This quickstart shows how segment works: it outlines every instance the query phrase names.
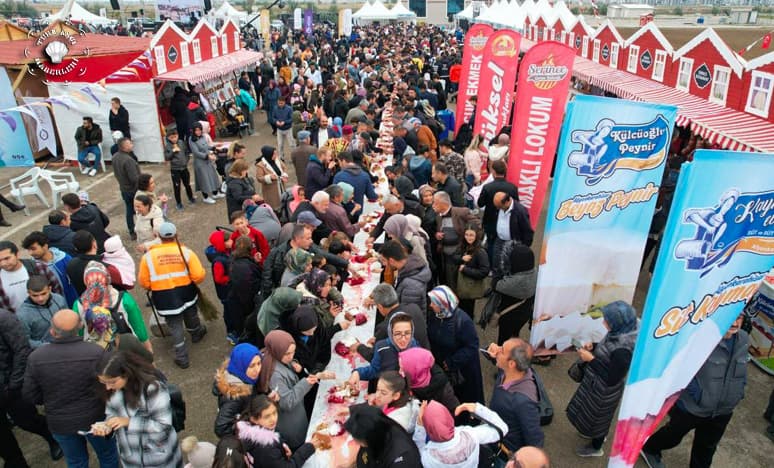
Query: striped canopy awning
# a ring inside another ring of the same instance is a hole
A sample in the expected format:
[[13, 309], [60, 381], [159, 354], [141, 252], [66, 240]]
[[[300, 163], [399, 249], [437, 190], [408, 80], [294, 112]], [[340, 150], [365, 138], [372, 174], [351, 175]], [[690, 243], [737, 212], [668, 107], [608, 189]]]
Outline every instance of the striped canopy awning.
[[232, 72], [250, 67], [251, 69], [257, 65], [263, 57], [263, 53], [242, 49], [235, 52], [208, 60], [156, 76], [154, 79], [164, 81], [183, 81], [188, 82], [194, 85], [217, 78]]
[[[685, 92], [627, 72], [609, 67], [581, 57], [575, 57], [573, 75], [621, 98], [637, 101], [676, 105], [678, 109], [676, 123], [681, 126], [690, 126], [691, 130], [713, 143], [730, 150], [747, 151], [774, 152], [774, 124], [761, 118], [716, 104]], [[535, 43], [522, 39], [522, 50], [528, 49]]]

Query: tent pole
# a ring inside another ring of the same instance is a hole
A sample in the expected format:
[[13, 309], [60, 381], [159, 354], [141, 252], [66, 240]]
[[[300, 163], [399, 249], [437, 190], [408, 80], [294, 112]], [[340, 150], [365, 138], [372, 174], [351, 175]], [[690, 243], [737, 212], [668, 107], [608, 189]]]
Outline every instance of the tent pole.
[[12, 92], [17, 90], [26, 74], [27, 74], [29, 69], [29, 65], [25, 64], [17, 76], [12, 86]]

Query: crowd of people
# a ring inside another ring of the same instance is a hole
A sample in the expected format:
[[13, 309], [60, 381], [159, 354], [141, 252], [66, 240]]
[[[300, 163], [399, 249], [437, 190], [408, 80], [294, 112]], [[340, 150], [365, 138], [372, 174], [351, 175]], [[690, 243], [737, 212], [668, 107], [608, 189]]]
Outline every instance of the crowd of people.
[[[27, 235], [21, 246], [32, 258], [21, 258], [17, 244], [0, 240], [0, 409], [20, 428], [45, 438], [53, 459], [66, 458], [69, 467], [88, 466], [87, 441], [103, 466], [182, 467], [184, 449], [190, 466], [237, 467], [294, 467], [326, 447], [322, 436], [305, 440], [319, 382], [337, 378], [325, 369], [331, 358], [333, 336], [357, 321], [344, 310], [343, 287], [364, 282], [364, 264], [382, 264], [381, 280], [361, 305], [377, 309], [373, 338], [348, 347], [367, 363], [354, 369], [345, 384], [355, 390], [368, 381], [366, 403], [350, 407], [343, 426], [359, 445], [357, 467], [480, 466], [549, 467], [542, 427], [554, 412], [534, 364], [547, 364], [522, 337], [524, 324], [531, 325], [537, 270], [531, 245], [534, 235], [527, 210], [519, 203], [517, 187], [507, 180], [508, 127], [489, 142], [473, 134], [471, 121], [450, 141], [438, 116], [450, 102], [450, 69], [460, 62], [460, 35], [427, 26], [392, 25], [357, 29], [355, 41], [336, 40], [323, 26], [310, 37], [300, 34], [276, 35], [271, 41], [272, 54], [239, 82], [263, 112], [277, 137], [277, 145], [255, 148], [233, 141], [226, 156], [217, 155], [201, 120], [186, 119], [166, 135], [165, 148], [177, 209], [182, 209], [181, 185], [190, 203], [198, 201], [191, 186], [190, 159], [202, 203], [212, 204], [224, 197], [229, 228], [212, 231], [204, 263], [169, 219], [166, 194], [155, 194], [155, 180], [138, 165], [127, 124], [117, 141], [112, 168], [124, 202], [128, 232], [140, 259], [137, 263], [117, 235], [109, 235], [110, 218], [84, 193], [63, 195], [64, 209], [50, 212], [47, 225]], [[661, 451], [675, 446], [690, 429], [696, 429], [690, 466], [707, 468], [745, 385], [746, 367], [737, 359], [747, 348], [748, 335], [736, 323], [670, 412], [670, 420], [646, 445], [644, 455], [651, 466], [662, 466]], [[586, 440], [575, 452], [581, 457], [599, 457], [621, 397], [639, 326], [633, 306], [618, 300], [601, 308], [607, 335], [598, 344], [582, 343], [570, 375], [580, 385], [566, 408], [569, 421]], [[175, 366], [190, 367], [189, 348], [209, 332], [199, 315], [213, 306], [198, 285], [213, 280], [232, 353], [219, 365], [214, 362], [213, 394], [219, 410], [212, 425], [217, 444], [177, 439], [183, 426], [179, 390], [155, 364], [150, 335], [170, 335]], [[491, 290], [503, 295], [502, 307], [489, 321], [498, 326], [497, 343], [482, 345], [473, 319], [477, 304]], [[0, 457], [11, 467], [28, 466], [6, 418], [0, 413]], [[498, 369], [491, 394], [485, 396], [481, 355]], [[93, 122], [85, 118], [79, 141], [85, 145], [82, 165], [95, 140]], [[131, 290], [146, 291], [153, 314], [147, 319]], [[353, 238], [363, 230], [368, 237], [359, 250]], [[364, 206], [380, 204], [378, 220]], [[389, 193], [377, 193], [375, 186], [389, 186]], [[298, 183], [287, 172], [292, 164]]]

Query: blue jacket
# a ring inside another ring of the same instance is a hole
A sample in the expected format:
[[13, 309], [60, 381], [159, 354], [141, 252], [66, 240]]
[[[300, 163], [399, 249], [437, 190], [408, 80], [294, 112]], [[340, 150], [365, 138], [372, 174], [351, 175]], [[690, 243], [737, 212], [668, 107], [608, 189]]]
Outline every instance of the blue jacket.
[[315, 193], [328, 187], [331, 183], [331, 173], [328, 168], [324, 167], [316, 155], [311, 155], [306, 168], [306, 179], [305, 195], [307, 199], [311, 199]]
[[[543, 447], [544, 441], [544, 435], [541, 427], [537, 401], [532, 399], [525, 391], [537, 394], [537, 389], [532, 377], [532, 370], [530, 369], [522, 380], [510, 383], [508, 389], [503, 388], [502, 383], [504, 374], [500, 370], [493, 392], [489, 407], [499, 415], [508, 426], [509, 430], [502, 441], [510, 451], [515, 451], [525, 446]], [[525, 388], [533, 385], [535, 388]]]
[[370, 200], [375, 201], [378, 197], [375, 191], [369, 174], [356, 164], [350, 164], [335, 175], [333, 182], [335, 184], [342, 182], [350, 184], [354, 189], [354, 194], [353, 201], [363, 206], [364, 196]]
[[49, 342], [52, 338], [49, 332], [53, 315], [59, 310], [72, 308], [72, 304], [68, 306], [61, 294], [51, 293], [49, 300], [45, 305], [39, 305], [35, 303], [28, 297], [21, 305], [16, 312], [17, 317], [20, 321], [32, 348], [36, 348]]
[[275, 107], [271, 110], [269, 119], [270, 123], [274, 124], [278, 121], [282, 121], [283, 125], [277, 127], [278, 129], [283, 130], [290, 130], [292, 127], [292, 116], [293, 110], [290, 106], [286, 105], [285, 106], [279, 107], [280, 106]]
[[432, 168], [432, 163], [421, 155], [413, 154], [409, 162], [409, 169], [416, 181], [417, 186], [420, 187], [423, 185], [428, 184], [431, 176]]
[[66, 308], [70, 308], [79, 297], [67, 274], [66, 268], [72, 257], [68, 254], [54, 247], [50, 247], [50, 250], [54, 256], [53, 262], [47, 264], [50, 269], [57, 275], [62, 286], [63, 291], [67, 306]]
[[[359, 379], [368, 381], [376, 379], [382, 371], [395, 370], [399, 370], [398, 349], [391, 339], [391, 325], [394, 315], [388, 320], [387, 329], [388, 338], [375, 342], [373, 356], [368, 366], [364, 366], [354, 369], [359, 374]], [[407, 348], [419, 347], [413, 335], [412, 330], [412, 337]]]

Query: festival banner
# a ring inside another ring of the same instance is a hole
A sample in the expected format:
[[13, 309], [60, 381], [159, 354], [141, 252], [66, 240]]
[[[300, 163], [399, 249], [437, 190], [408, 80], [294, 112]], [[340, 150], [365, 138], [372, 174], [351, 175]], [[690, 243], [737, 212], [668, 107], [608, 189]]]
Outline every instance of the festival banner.
[[314, 11], [311, 9], [305, 9], [303, 17], [303, 28], [304, 32], [307, 36], [311, 36], [313, 32], [313, 17]]
[[746, 303], [757, 290], [774, 262], [774, 180], [770, 175], [774, 154], [758, 154], [723, 151], [696, 150], [693, 162], [683, 165], [675, 192], [677, 196], [671, 209], [653, 277], [643, 312], [641, 326], [622, 402], [608, 467], [633, 467], [644, 443], [656, 428], [736, 318], [742, 313]]
[[302, 29], [303, 24], [302, 23], [302, 9], [300, 8], [295, 8], [293, 14], [293, 29], [297, 31]]
[[338, 22], [338, 37], [349, 37], [352, 32], [352, 9], [344, 9], [339, 11]]
[[9, 166], [30, 166], [34, 164], [33, 156], [24, 124], [19, 111], [6, 109], [17, 107], [17, 104], [9, 77], [4, 67], [0, 67], [0, 109], [4, 109], [0, 113], [0, 148], [0, 167]]
[[53, 155], [57, 155], [57, 150], [56, 135], [49, 107], [45, 102], [45, 98], [39, 97], [24, 97], [25, 104], [32, 104], [27, 107], [34, 115], [33, 119], [36, 125], [35, 129], [36, 141], [36, 151], [40, 151], [47, 149]]
[[527, 51], [521, 61], [517, 90], [515, 108], [513, 115], [507, 178], [518, 187], [519, 200], [529, 211], [532, 228], [536, 228], [547, 190], [566, 104], [575, 56], [574, 50], [558, 42], [548, 41], [537, 44]]
[[677, 107], [615, 99], [579, 95], [569, 104], [563, 128], [540, 258], [531, 342], [540, 354], [563, 352], [580, 343], [599, 342], [606, 333], [599, 308], [613, 301], [622, 300], [631, 303], [638, 279], [642, 257], [657, 198]]
[[480, 78], [477, 107], [475, 116], [474, 135], [482, 134], [487, 143], [496, 136], [500, 129], [508, 124], [511, 112], [512, 102], [518, 67], [521, 37], [520, 33], [510, 30], [499, 30], [490, 36], [484, 50], [483, 63]]
[[271, 15], [269, 9], [261, 9], [259, 18], [260, 26], [260, 32], [262, 36], [264, 43], [264, 47], [267, 48], [271, 40]]
[[462, 71], [460, 76], [455, 115], [455, 133], [459, 130], [460, 126], [471, 118], [475, 109], [469, 98], [479, 94], [479, 84], [483, 62], [484, 52], [488, 39], [494, 32], [491, 26], [482, 23], [478, 23], [471, 26], [464, 38], [462, 65]]

